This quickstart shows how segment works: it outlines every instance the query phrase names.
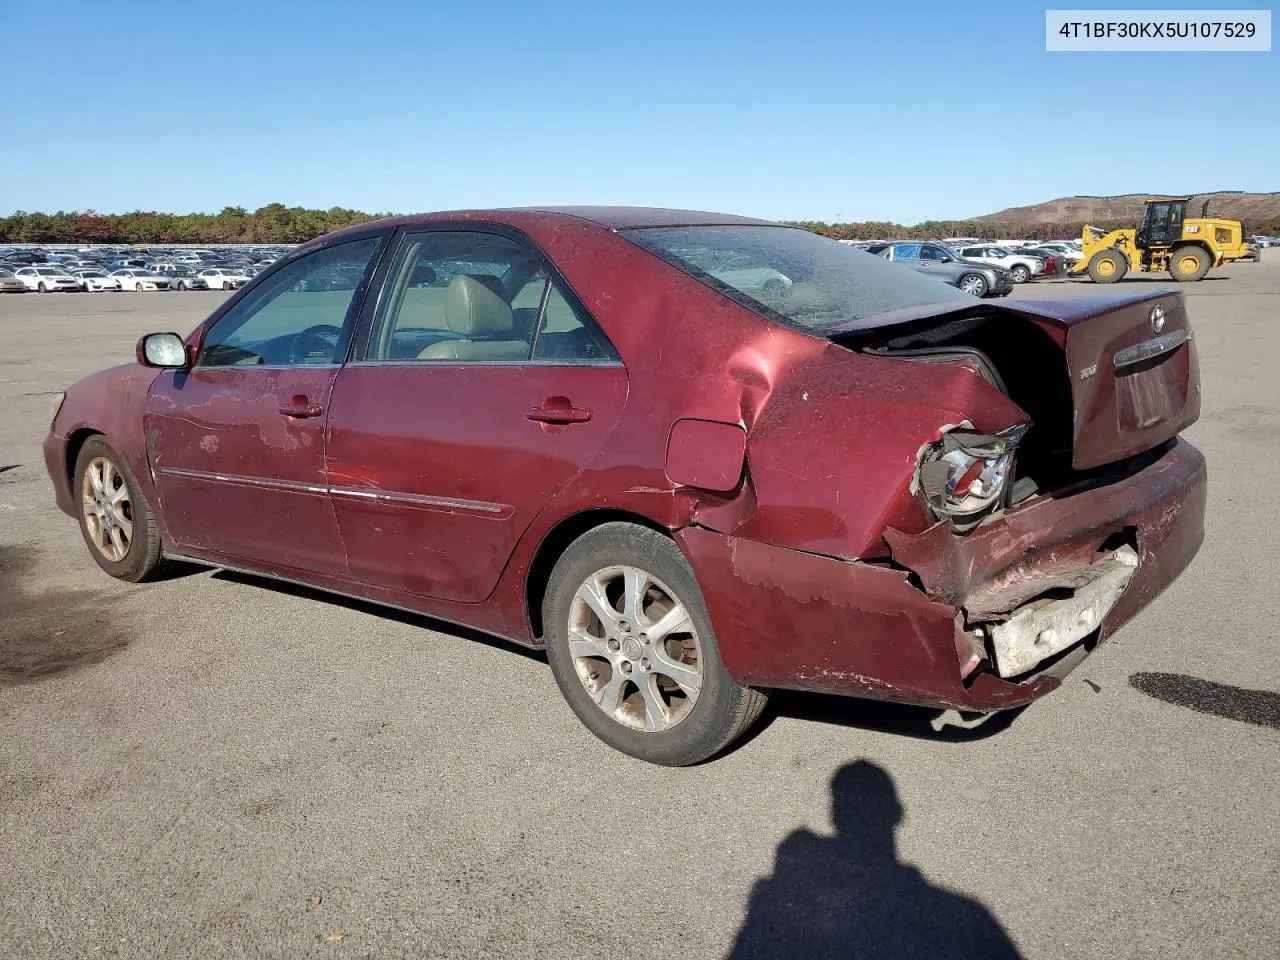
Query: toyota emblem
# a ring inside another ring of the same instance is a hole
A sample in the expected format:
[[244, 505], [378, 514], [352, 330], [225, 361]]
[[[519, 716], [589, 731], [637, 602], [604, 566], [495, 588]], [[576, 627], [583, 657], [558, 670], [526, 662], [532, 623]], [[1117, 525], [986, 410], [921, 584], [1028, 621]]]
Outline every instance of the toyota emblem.
[[1150, 324], [1152, 329], [1155, 334], [1160, 334], [1165, 324], [1165, 313], [1162, 307], [1158, 305], [1152, 308], [1149, 315]]

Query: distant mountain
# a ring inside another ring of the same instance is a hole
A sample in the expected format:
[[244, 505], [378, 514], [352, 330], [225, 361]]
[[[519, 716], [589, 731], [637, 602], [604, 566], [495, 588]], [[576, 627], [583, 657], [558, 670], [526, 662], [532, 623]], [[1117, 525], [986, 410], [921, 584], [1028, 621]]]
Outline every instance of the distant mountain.
[[[1069, 223], [1115, 221], [1135, 222], [1141, 213], [1144, 200], [1148, 197], [1171, 195], [1152, 193], [1101, 197], [1087, 196], [1064, 197], [1033, 205], [1009, 208], [998, 212], [972, 218], [977, 221], [996, 221], [1012, 223]], [[1246, 222], [1280, 220], [1280, 192], [1254, 193], [1223, 191], [1193, 196], [1187, 208], [1187, 216], [1199, 216], [1203, 200], [1210, 200], [1209, 215], [1240, 220]]]

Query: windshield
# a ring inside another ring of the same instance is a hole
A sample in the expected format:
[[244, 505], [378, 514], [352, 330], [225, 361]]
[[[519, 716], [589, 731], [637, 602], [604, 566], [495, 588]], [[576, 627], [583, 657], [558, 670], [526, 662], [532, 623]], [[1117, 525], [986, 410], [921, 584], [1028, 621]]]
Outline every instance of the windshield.
[[59, 277], [70, 276], [65, 270], [58, 268], [53, 268], [41, 267], [37, 269], [37, 273], [42, 276]]
[[858, 319], [908, 307], [971, 299], [958, 290], [913, 270], [802, 229], [777, 226], [735, 225], [624, 229], [620, 234], [750, 309], [808, 332], [820, 332]]

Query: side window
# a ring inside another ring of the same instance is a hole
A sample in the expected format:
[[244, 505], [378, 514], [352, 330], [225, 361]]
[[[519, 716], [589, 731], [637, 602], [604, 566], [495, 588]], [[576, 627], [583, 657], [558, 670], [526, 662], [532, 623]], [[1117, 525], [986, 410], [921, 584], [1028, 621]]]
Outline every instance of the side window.
[[915, 244], [906, 243], [894, 245], [894, 260], [917, 260], [921, 259], [920, 252], [920, 244]]
[[322, 365], [342, 362], [338, 352], [352, 303], [380, 242], [376, 236], [318, 250], [297, 260], [276, 273], [269, 282], [252, 290], [216, 322], [204, 337], [197, 365], [203, 367], [237, 365]]
[[608, 355], [556, 286], [534, 249], [503, 235], [469, 230], [439, 230], [405, 234], [400, 242], [381, 297], [364, 360], [370, 361], [509, 362], [564, 359], [607, 359]]
[[933, 245], [926, 244], [921, 246], [920, 251], [920, 260], [939, 261], [943, 258], [943, 252], [940, 248]]
[[533, 358], [537, 360], [572, 360], [585, 361], [610, 359], [611, 355], [591, 320], [580, 315], [555, 283], [551, 283], [545, 302], [542, 319], [535, 342]]

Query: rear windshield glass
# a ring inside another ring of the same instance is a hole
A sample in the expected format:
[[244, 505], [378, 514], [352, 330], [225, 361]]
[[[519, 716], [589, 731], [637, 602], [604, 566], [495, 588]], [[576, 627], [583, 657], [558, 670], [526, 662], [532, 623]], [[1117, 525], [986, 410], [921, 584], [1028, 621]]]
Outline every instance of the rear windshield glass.
[[937, 303], [973, 301], [970, 296], [932, 277], [806, 230], [777, 226], [738, 225], [642, 228], [620, 231], [621, 235], [747, 307], [778, 321], [816, 334], [848, 322], [899, 309]]

